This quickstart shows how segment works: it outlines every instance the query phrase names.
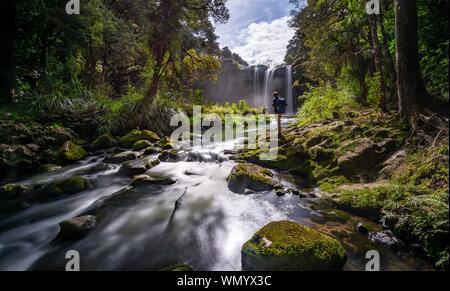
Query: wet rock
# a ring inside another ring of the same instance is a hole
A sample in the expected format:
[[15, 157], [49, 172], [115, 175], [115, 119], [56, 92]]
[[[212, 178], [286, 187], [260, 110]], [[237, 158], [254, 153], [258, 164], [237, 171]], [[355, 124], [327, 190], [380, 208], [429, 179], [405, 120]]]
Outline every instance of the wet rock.
[[370, 232], [369, 235], [369, 239], [373, 242], [379, 244], [383, 246], [386, 246], [394, 248], [402, 247], [404, 245], [402, 241], [396, 237], [392, 231], [388, 230], [385, 230], [381, 232]]
[[192, 169], [187, 169], [184, 173], [185, 175], [190, 176], [200, 176], [204, 174], [202, 170], [198, 169], [194, 169], [190, 168]]
[[158, 147], [162, 148], [164, 150], [172, 150], [173, 148], [172, 144], [171, 144], [170, 140], [166, 139], [163, 139], [161, 140], [157, 143]]
[[83, 216], [71, 219], [60, 223], [60, 230], [59, 237], [64, 240], [74, 240], [79, 239], [84, 237], [97, 226], [97, 221], [95, 216], [87, 215], [88, 216]]
[[89, 188], [90, 184], [89, 179], [79, 176], [74, 176], [67, 179], [61, 181], [55, 182], [45, 186], [39, 191], [39, 196], [36, 198], [52, 198], [57, 197], [62, 195], [66, 195], [75, 194], [83, 191]]
[[98, 150], [107, 149], [115, 147], [117, 145], [117, 141], [111, 134], [107, 133], [107, 134], [100, 135], [91, 145], [91, 149], [95, 151]]
[[46, 165], [42, 165], [40, 168], [41, 171], [48, 173], [56, 171], [62, 168], [61, 166], [53, 164], [44, 164]]
[[27, 144], [26, 147], [35, 153], [38, 153], [41, 147], [38, 145], [34, 143], [30, 143], [32, 144]]
[[359, 232], [364, 235], [368, 235], [369, 231], [366, 226], [362, 223], [361, 222], [357, 224], [356, 228], [358, 231]]
[[140, 154], [136, 152], [133, 152], [129, 151], [127, 152], [123, 152], [111, 155], [106, 158], [105, 159], [105, 163], [118, 164], [120, 164], [129, 161], [134, 160], [138, 158]]
[[131, 161], [125, 163], [122, 168], [122, 172], [126, 173], [127, 175], [134, 176], [139, 175], [144, 173], [150, 169], [156, 166], [160, 163], [159, 159], [155, 158], [141, 158], [143, 159], [139, 159]]
[[143, 174], [143, 175], [134, 176], [131, 186], [137, 186], [156, 185], [160, 185], [165, 186], [174, 184], [178, 181], [170, 177], [154, 177], [147, 174]]
[[272, 222], [262, 228], [248, 241], [244, 245], [241, 250], [242, 260], [242, 267], [244, 271], [338, 271], [342, 269], [347, 259], [346, 253], [343, 247], [336, 239], [309, 228], [290, 221], [279, 221], [277, 222]]
[[163, 151], [159, 156], [158, 159], [163, 162], [175, 162], [179, 160], [179, 156], [176, 150], [165, 150], [167, 151]]
[[276, 192], [276, 195], [280, 197], [286, 195], [287, 193], [287, 191], [283, 188], [279, 189], [276, 189], [275, 194]]
[[133, 146], [133, 150], [138, 151], [145, 150], [147, 148], [151, 147], [152, 145], [149, 141], [145, 140], [143, 140], [136, 142]]
[[151, 146], [147, 148], [146, 148], [144, 152], [144, 155], [152, 155], [157, 153], [161, 153], [162, 151], [162, 149], [152, 146]]
[[61, 163], [65, 164], [69, 164], [84, 159], [88, 154], [83, 148], [69, 141], [64, 143], [64, 144], [60, 149], [57, 154], [58, 159]]
[[246, 189], [249, 189], [257, 192], [264, 191], [269, 191], [274, 189], [275, 183], [273, 179], [273, 174], [270, 170], [266, 169], [254, 164], [247, 163], [243, 163], [235, 166], [231, 172], [228, 178], [228, 186], [231, 191], [237, 193], [244, 194]]

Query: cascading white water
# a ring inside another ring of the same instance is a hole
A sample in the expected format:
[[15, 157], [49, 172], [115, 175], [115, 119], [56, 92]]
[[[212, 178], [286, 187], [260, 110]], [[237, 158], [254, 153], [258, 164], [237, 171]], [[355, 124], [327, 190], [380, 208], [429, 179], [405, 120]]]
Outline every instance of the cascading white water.
[[288, 65], [284, 68], [286, 68], [285, 87], [285, 97], [288, 103], [287, 110], [286, 112], [289, 114], [293, 114], [295, 113], [294, 108], [294, 103], [292, 91], [292, 66], [290, 65]]
[[267, 113], [273, 113], [272, 102], [272, 94], [273, 90], [274, 74], [276, 68], [269, 68], [265, 73], [264, 87], [265, 101], [265, 106], [267, 110]]
[[261, 86], [260, 81], [259, 70], [258, 66], [255, 66], [254, 70], [253, 79], [253, 106], [258, 107], [263, 106], [260, 96], [261, 92]]

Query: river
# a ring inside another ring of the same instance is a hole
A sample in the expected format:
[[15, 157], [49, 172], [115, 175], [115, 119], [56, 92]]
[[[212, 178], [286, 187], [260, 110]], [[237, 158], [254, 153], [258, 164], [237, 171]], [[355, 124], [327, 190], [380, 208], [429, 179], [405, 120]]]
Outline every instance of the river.
[[[330, 234], [343, 233], [348, 235], [340, 238], [350, 256], [344, 270], [364, 270], [366, 262], [365, 251], [376, 248], [380, 251], [382, 270], [421, 270], [429, 268], [420, 259], [405, 251], [396, 251], [370, 243], [367, 238], [354, 230], [356, 222], [371, 223], [361, 218], [338, 212], [346, 217], [345, 221], [325, 219], [311, 209], [319, 207], [326, 211], [331, 211], [316, 198], [302, 198], [290, 194], [279, 197], [272, 191], [246, 196], [233, 193], [228, 190], [226, 178], [235, 164], [224, 152], [235, 148], [238, 140], [226, 143], [191, 149], [203, 156], [203, 162], [190, 162], [186, 160], [175, 162], [164, 162], [150, 170], [155, 174], [175, 178], [178, 183], [168, 186], [151, 186], [139, 187], [123, 192], [119, 192], [130, 186], [131, 178], [121, 173], [119, 165], [103, 164], [104, 155], [92, 156], [77, 164], [65, 167], [55, 172], [37, 175], [20, 182], [29, 185], [40, 185], [59, 180], [75, 175], [82, 175], [90, 179], [93, 185], [88, 191], [56, 200], [35, 204], [25, 210], [0, 218], [0, 270], [63, 270], [66, 263], [65, 255], [68, 250], [77, 250], [81, 254], [81, 270], [156, 270], [178, 263], [187, 263], [197, 270], [241, 270], [241, 247], [259, 228], [272, 221], [288, 219], [320, 230]], [[59, 223], [84, 213], [90, 206], [101, 198], [107, 198], [107, 210], [96, 228], [85, 238], [75, 242], [63, 243], [56, 239], [59, 231]], [[304, 189], [288, 174], [274, 172], [279, 182], [303, 191], [318, 191]], [[187, 192], [179, 209], [174, 214], [174, 206], [187, 187]]]

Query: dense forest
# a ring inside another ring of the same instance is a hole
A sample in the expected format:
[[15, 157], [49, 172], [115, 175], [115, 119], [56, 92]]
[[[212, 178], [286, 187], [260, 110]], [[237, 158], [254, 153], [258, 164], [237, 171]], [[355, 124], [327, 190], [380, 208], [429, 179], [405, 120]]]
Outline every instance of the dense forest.
[[[10, 247], [9, 256], [0, 247], [0, 269], [63, 269], [56, 258], [63, 257], [64, 245], [54, 245], [55, 237], [85, 251], [109, 234], [115, 224], [118, 240], [89, 256], [87, 269], [174, 269], [313, 270], [362, 269], [365, 251], [378, 248], [386, 260], [386, 269], [419, 269], [448, 270], [449, 250], [448, 151], [449, 61], [448, 0], [381, 0], [380, 14], [367, 14], [365, 0], [290, 0], [284, 5], [292, 7], [290, 27], [296, 32], [287, 47], [283, 65], [293, 67], [292, 86], [296, 115], [287, 117], [276, 160], [266, 161], [259, 158], [262, 149], [206, 149], [184, 152], [173, 148], [168, 138], [174, 129], [169, 123], [174, 113], [183, 111], [191, 118], [193, 105], [201, 105], [206, 113], [233, 114], [263, 113], [268, 110], [213, 89], [208, 92], [229, 100], [219, 104], [204, 96], [203, 85], [219, 81], [227, 74], [239, 79], [249, 74], [258, 78], [256, 69], [227, 47], [220, 46], [215, 27], [228, 22], [230, 15], [226, 0], [82, 0], [80, 15], [66, 14], [66, 0], [1, 0], [0, 28], [0, 245]], [[219, 245], [220, 235], [211, 231], [216, 226], [228, 233], [238, 233], [244, 240], [226, 239], [237, 252], [221, 261], [224, 246], [204, 247], [205, 236], [208, 245]], [[307, 214], [288, 213], [266, 195], [274, 194], [286, 204], [299, 197]], [[120, 263], [107, 261], [104, 252], [121, 249]], [[329, 261], [314, 257], [319, 253], [303, 240], [315, 240]], [[218, 191], [227, 199], [210, 202], [204, 195]], [[168, 232], [159, 233], [161, 220], [168, 221]], [[33, 245], [26, 250], [14, 244], [16, 240]], [[140, 260], [142, 253], [154, 256], [154, 260]], [[177, 226], [175, 212], [186, 224]], [[188, 230], [197, 234], [185, 240]], [[118, 217], [131, 222], [122, 226]], [[16, 226], [27, 230], [17, 235]], [[286, 257], [296, 263], [284, 265]], [[296, 234], [284, 240], [286, 233]], [[269, 257], [277, 253], [278, 260]], [[12, 256], [19, 258], [14, 265]]]

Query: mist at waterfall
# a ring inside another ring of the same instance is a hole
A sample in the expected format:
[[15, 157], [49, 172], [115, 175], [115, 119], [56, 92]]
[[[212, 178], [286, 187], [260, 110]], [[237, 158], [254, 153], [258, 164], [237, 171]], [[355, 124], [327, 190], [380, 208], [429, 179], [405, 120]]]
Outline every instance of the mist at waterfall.
[[253, 106], [266, 108], [268, 113], [273, 113], [272, 102], [274, 90], [279, 92], [280, 96], [286, 99], [288, 104], [286, 114], [293, 114], [296, 112], [297, 104], [292, 92], [293, 82], [293, 70], [291, 65], [284, 65], [271, 68], [263, 65], [252, 66], [243, 68], [232, 63], [224, 63], [217, 80], [205, 82], [197, 85], [197, 88], [202, 89], [206, 99], [220, 103], [245, 101]]

